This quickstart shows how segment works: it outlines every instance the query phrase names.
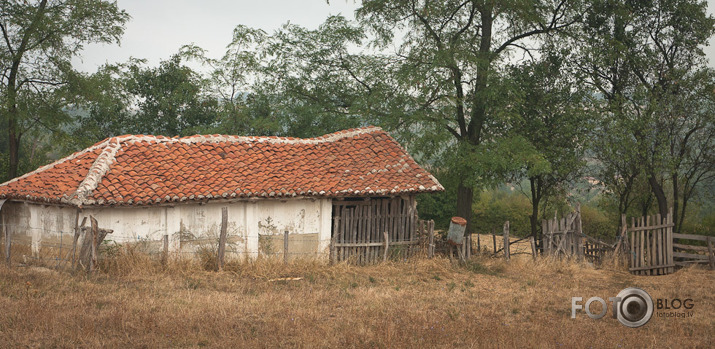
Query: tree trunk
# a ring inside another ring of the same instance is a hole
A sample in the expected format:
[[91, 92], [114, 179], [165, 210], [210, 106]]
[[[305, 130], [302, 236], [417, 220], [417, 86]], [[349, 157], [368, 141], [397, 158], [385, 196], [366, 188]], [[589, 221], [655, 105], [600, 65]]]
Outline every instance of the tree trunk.
[[537, 178], [531, 177], [529, 179], [530, 183], [531, 191], [532, 212], [530, 218], [531, 234], [536, 241], [541, 241], [541, 236], [538, 230], [540, 226], [538, 216], [539, 218], [539, 207], [541, 196], [541, 192], [539, 185]]
[[16, 177], [18, 173], [19, 157], [20, 139], [20, 135], [17, 129], [18, 127], [17, 91], [16, 83], [19, 66], [19, 60], [16, 60], [13, 64], [9, 76], [6, 94], [6, 103], [5, 107], [7, 111], [8, 131], [9, 166], [8, 173], [8, 180]]
[[9, 136], [9, 159], [8, 180], [17, 177], [18, 174], [19, 162], [20, 135], [17, 134], [16, 119], [8, 118]]
[[467, 227], [466, 225], [465, 235], [470, 234], [471, 232], [472, 204], [473, 200], [473, 187], [468, 183], [464, 184], [461, 180], [457, 189], [457, 215], [463, 218], [467, 221]]
[[492, 39], [492, 28], [493, 20], [492, 13], [493, 9], [489, 5], [481, 10], [482, 32], [479, 49], [479, 53], [476, 70], [476, 77], [474, 89], [474, 94], [472, 98], [472, 108], [471, 119], [469, 123], [467, 137], [469, 142], [474, 145], [479, 145], [481, 141], [481, 134], [487, 113], [487, 89], [489, 72], [491, 67], [492, 55], [491, 47]]
[[673, 217], [672, 217], [674, 225], [673, 230], [674, 233], [681, 233], [680, 228], [679, 221], [680, 223], [679, 214], [679, 190], [678, 175], [674, 172], [671, 176], [672, 180], [673, 202]]
[[662, 185], [658, 181], [654, 173], [650, 173], [648, 176], [648, 181], [651, 187], [652, 191], [656, 198], [658, 204], [659, 212], [662, 217], [666, 217], [669, 211], [668, 207], [667, 198], [664, 191]]
[[19, 117], [19, 113], [17, 107], [17, 89], [19, 88], [17, 82], [21, 62], [26, 51], [30, 40], [37, 28], [38, 24], [44, 15], [48, 0], [42, 0], [39, 4], [33, 19], [25, 30], [20, 43], [12, 57], [12, 63], [9, 71], [5, 105], [8, 115], [9, 168], [8, 175], [10, 179], [16, 177], [18, 173], [20, 142], [22, 134], [18, 129]]
[[[466, 130], [467, 134], [462, 134], [461, 140], [465, 140], [474, 145], [479, 145], [481, 141], [481, 133], [486, 115], [486, 108], [487, 104], [485, 94], [487, 88], [488, 74], [491, 62], [492, 20], [492, 9], [490, 5], [480, 10], [482, 22], [482, 35], [479, 48], [480, 58], [477, 64], [477, 74], [472, 101], [472, 108], [471, 119]], [[474, 183], [466, 183], [461, 179], [457, 191], [457, 215], [467, 220], [467, 226], [464, 234], [471, 234], [472, 230], [472, 208]]]

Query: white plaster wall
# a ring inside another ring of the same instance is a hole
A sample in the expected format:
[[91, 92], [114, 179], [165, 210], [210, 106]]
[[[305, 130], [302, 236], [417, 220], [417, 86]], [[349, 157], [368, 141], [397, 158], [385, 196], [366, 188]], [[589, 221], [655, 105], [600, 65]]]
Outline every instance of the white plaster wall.
[[[190, 253], [195, 246], [181, 246], [181, 240], [198, 240], [212, 243], [219, 236], [222, 207], [228, 207], [228, 252], [255, 258], [259, 251], [259, 235], [282, 235], [287, 230], [291, 236], [296, 235], [311, 234], [311, 239], [316, 239], [314, 252], [321, 258], [327, 258], [331, 234], [331, 224], [332, 206], [330, 199], [293, 199], [291, 200], [270, 200], [242, 201], [219, 203], [177, 205], [172, 207], [150, 207], [144, 208], [122, 207], [85, 208], [80, 211], [79, 223], [86, 217], [88, 226], [90, 214], [96, 218], [100, 227], [114, 230], [105, 238], [119, 243], [132, 242], [150, 242], [155, 243], [161, 240], [165, 234], [169, 236], [170, 251]], [[33, 251], [38, 250], [43, 239], [65, 232], [64, 237], [71, 238], [74, 231], [76, 208], [19, 202], [6, 203], [2, 210], [2, 215], [12, 234], [26, 234], [32, 243]]]
[[[305, 237], [306, 241], [315, 241], [315, 252], [321, 258], [326, 258], [329, 254], [329, 247], [331, 236], [331, 228], [332, 204], [330, 199], [307, 199], [299, 200], [258, 201], [253, 206], [248, 208], [253, 213], [252, 220], [253, 224], [248, 224], [249, 236], [249, 242], [252, 247], [251, 251], [257, 251], [259, 236], [275, 235], [282, 236], [286, 230], [292, 236], [297, 234], [310, 235]], [[293, 252], [301, 252], [293, 250]]]
[[74, 234], [74, 230], [76, 215], [76, 209], [70, 207], [47, 205], [42, 205], [23, 202], [14, 202], [10, 201], [5, 203], [0, 212], [4, 226], [11, 235], [13, 240], [17, 243], [25, 244], [29, 243], [32, 248], [32, 252], [33, 256], [37, 256], [40, 249], [40, 245], [44, 240], [46, 244], [60, 245], [58, 244], [70, 244]]

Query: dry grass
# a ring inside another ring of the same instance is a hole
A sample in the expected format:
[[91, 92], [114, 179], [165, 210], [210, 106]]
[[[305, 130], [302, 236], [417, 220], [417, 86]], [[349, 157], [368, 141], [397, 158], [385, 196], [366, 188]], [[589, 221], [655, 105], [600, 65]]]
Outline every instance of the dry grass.
[[[154, 259], [126, 250], [103, 264], [103, 271], [91, 277], [39, 268], [0, 268], [0, 347], [383, 347], [710, 347], [715, 333], [715, 294], [715, 272], [698, 269], [681, 270], [672, 275], [655, 277], [633, 276], [617, 268], [597, 270], [580, 263], [547, 260], [515, 259], [508, 263], [498, 259], [478, 259], [465, 267], [441, 258], [359, 267], [342, 264], [331, 266], [312, 261], [296, 261], [287, 265], [271, 260], [227, 264], [225, 272], [206, 272], [194, 261], [172, 261], [166, 269]], [[582, 313], [575, 319], [570, 318], [571, 297], [614, 296], [622, 289], [631, 286], [643, 288], [655, 298], [692, 298], [695, 304], [693, 317], [680, 319], [653, 318], [647, 325], [637, 329], [626, 328], [609, 316], [600, 320], [592, 320]]]

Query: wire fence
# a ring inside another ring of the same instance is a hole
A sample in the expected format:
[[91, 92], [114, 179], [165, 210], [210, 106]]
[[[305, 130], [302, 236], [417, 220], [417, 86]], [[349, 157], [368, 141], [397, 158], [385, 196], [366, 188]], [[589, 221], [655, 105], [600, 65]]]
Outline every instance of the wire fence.
[[[18, 225], [4, 225], [0, 241], [3, 260], [11, 264], [20, 266], [34, 264], [40, 264], [57, 268], [73, 264], [78, 259], [83, 240], [87, 234], [88, 228], [78, 234], [73, 231], [36, 228]], [[261, 234], [257, 236], [227, 235], [225, 245], [225, 255], [227, 259], [238, 258], [282, 258], [287, 259], [328, 257], [329, 251], [330, 239], [321, 239], [317, 233], [309, 234], [284, 234], [273, 235]], [[116, 236], [109, 235], [97, 246], [99, 259], [111, 257], [122, 250], [129, 248], [133, 251], [156, 257], [162, 257], [167, 253], [169, 258], [203, 258], [219, 252], [220, 236], [194, 236], [190, 234], [174, 234], [173, 236], [160, 235], [153, 238], [129, 236]]]

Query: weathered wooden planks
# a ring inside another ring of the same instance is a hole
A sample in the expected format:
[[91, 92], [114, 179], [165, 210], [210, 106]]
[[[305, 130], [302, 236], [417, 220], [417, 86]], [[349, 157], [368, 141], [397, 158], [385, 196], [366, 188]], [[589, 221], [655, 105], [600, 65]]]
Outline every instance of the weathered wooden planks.
[[[629, 236], [631, 257], [629, 261], [629, 270], [636, 275], [665, 275], [673, 272], [675, 264], [672, 259], [678, 256], [673, 253], [673, 234], [672, 230], [674, 226], [672, 219], [672, 210], [665, 218], [658, 214], [651, 216], [643, 216], [636, 219], [632, 217], [630, 227], [626, 227], [626, 232]], [[621, 221], [625, 224], [625, 218]]]
[[388, 257], [395, 258], [405, 258], [415, 255], [419, 249], [421, 236], [427, 236], [426, 230], [433, 231], [433, 222], [418, 223], [415, 197], [411, 196], [404, 197], [351, 199], [337, 200], [333, 202], [333, 211], [332, 236], [330, 250], [330, 262], [347, 261], [358, 264], [370, 264], [385, 260], [385, 241], [389, 241], [390, 251]]

